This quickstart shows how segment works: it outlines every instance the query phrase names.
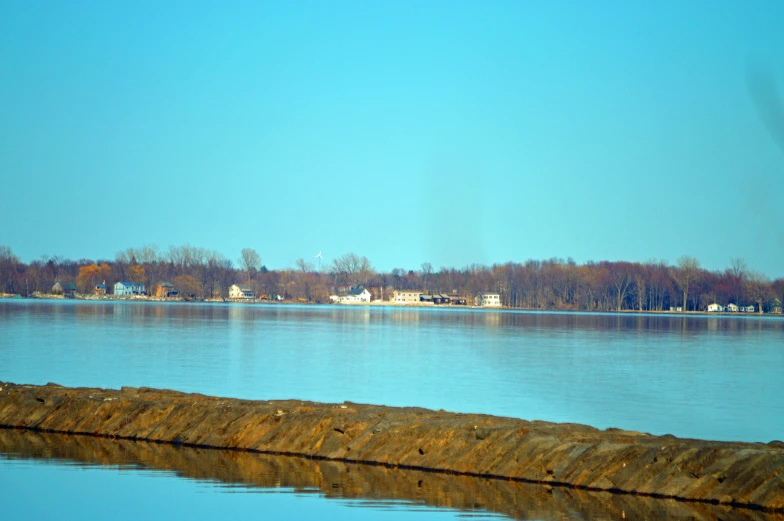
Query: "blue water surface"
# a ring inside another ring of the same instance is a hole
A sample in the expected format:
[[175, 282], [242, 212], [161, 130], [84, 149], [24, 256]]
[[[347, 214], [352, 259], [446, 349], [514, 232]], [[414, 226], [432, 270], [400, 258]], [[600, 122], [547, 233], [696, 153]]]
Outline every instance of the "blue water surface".
[[784, 437], [784, 321], [776, 317], [745, 316], [731, 317], [529, 312], [381, 307], [211, 304], [91, 301], [7, 301], [0, 301], [0, 380], [22, 383], [108, 387], [145, 386], [252, 399], [302, 399], [330, 402], [347, 401], [481, 413], [560, 422], [573, 422], [696, 438], [766, 442]]

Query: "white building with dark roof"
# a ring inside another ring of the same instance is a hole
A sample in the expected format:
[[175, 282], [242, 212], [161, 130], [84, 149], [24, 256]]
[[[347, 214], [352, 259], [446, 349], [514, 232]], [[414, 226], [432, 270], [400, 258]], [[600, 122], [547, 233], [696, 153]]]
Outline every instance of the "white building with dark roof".
[[371, 300], [371, 293], [363, 286], [356, 286], [351, 288], [350, 288], [347, 295], [330, 297], [333, 301], [344, 304], [359, 303], [369, 303]]

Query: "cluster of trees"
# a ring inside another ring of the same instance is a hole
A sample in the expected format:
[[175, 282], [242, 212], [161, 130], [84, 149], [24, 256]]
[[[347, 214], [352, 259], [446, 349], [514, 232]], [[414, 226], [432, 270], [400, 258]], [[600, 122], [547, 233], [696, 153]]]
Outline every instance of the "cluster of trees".
[[48, 293], [56, 280], [73, 281], [81, 292], [89, 293], [96, 284], [104, 281], [109, 285], [124, 280], [144, 283], [148, 288], [165, 281], [173, 283], [182, 295], [203, 298], [226, 298], [229, 286], [236, 283], [250, 286], [260, 295], [281, 295], [285, 298], [309, 302], [327, 302], [330, 294], [338, 293], [356, 285], [365, 285], [379, 298], [383, 287], [385, 299], [391, 297], [393, 289], [445, 293], [469, 296], [488, 291], [500, 292], [503, 305], [520, 308], [578, 310], [628, 310], [653, 311], [681, 307], [685, 310], [704, 310], [710, 303], [752, 305], [761, 312], [774, 310], [784, 299], [784, 279], [771, 280], [759, 273], [749, 270], [743, 259], [733, 259], [726, 270], [706, 271], [694, 257], [683, 256], [673, 266], [662, 260], [642, 263], [601, 261], [579, 265], [570, 259], [529, 260], [525, 262], [433, 270], [431, 263], [423, 263], [418, 270], [394, 269], [390, 272], [377, 272], [366, 257], [350, 253], [336, 258], [322, 270], [304, 259], [297, 260], [293, 269], [267, 270], [256, 250], [245, 248], [236, 264], [216, 251], [184, 245], [171, 247], [164, 252], [153, 246], [127, 249], [116, 254], [114, 260], [70, 260], [57, 257], [45, 257], [27, 264], [20, 262], [8, 246], [0, 246], [0, 292], [29, 295], [35, 292]]

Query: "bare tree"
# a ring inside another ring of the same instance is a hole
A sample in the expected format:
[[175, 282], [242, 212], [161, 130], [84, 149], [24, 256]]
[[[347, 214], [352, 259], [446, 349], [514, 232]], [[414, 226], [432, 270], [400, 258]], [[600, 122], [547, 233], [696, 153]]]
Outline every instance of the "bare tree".
[[312, 272], [314, 268], [313, 263], [305, 261], [303, 258], [299, 258], [295, 263], [297, 267], [300, 272], [305, 273]]
[[239, 263], [242, 269], [247, 272], [248, 278], [248, 282], [250, 282], [253, 275], [258, 271], [261, 266], [261, 258], [255, 249], [249, 248], [244, 248], [241, 252], [241, 256], [239, 260]]
[[690, 286], [694, 284], [698, 280], [700, 273], [700, 263], [696, 258], [686, 255], [678, 258], [677, 267], [672, 270], [671, 276], [683, 293], [683, 310], [687, 311], [687, 301]]
[[735, 304], [739, 304], [743, 295], [742, 295], [748, 275], [748, 268], [744, 260], [740, 257], [731, 259], [730, 266], [727, 271], [731, 279], [732, 289]]
[[621, 262], [611, 266], [609, 272], [612, 283], [616, 291], [617, 303], [616, 308], [617, 312], [622, 310], [623, 303], [627, 295], [629, 287], [633, 281], [630, 266], [626, 263]]
[[332, 269], [333, 273], [340, 282], [351, 285], [364, 284], [374, 273], [372, 266], [367, 258], [353, 253], [348, 253], [333, 260], [333, 264]]
[[10, 246], [0, 245], [0, 293], [15, 293], [14, 285], [13, 281], [19, 259], [13, 252]]
[[431, 277], [433, 270], [431, 263], [427, 262], [423, 262], [421, 266], [421, 275], [423, 282], [424, 290], [427, 291], [427, 284]]
[[638, 265], [633, 277], [634, 283], [635, 293], [637, 300], [637, 305], [638, 311], [643, 311], [647, 294], [647, 273], [645, 265]]
[[758, 305], [758, 312], [763, 314], [763, 306], [765, 302], [771, 299], [773, 294], [771, 290], [769, 279], [761, 273], [756, 272], [749, 273], [746, 285], [749, 298]]

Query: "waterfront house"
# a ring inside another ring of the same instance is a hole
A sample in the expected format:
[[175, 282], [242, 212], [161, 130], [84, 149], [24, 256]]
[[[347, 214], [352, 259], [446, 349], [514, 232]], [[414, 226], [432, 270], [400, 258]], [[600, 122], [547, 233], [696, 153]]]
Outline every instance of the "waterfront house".
[[145, 294], [145, 287], [142, 283], [123, 281], [115, 283], [114, 288], [114, 294], [118, 296], [130, 296], [141, 295]]
[[501, 307], [500, 294], [498, 293], [481, 293], [477, 296], [476, 301], [477, 305], [484, 307]]
[[393, 302], [399, 304], [419, 303], [422, 291], [407, 290], [397, 290], [393, 292]]
[[771, 301], [770, 313], [782, 314], [782, 303], [779, 299], [775, 298]]
[[73, 296], [77, 288], [73, 282], [58, 281], [52, 286], [52, 294], [61, 294], [65, 296]]
[[369, 303], [371, 300], [371, 293], [363, 286], [355, 286], [350, 288], [347, 295], [341, 296], [333, 296], [329, 298], [334, 301], [340, 303]]
[[725, 311], [725, 307], [716, 303], [712, 303], [707, 306], [707, 311], [710, 312], [721, 312]]
[[157, 297], [166, 298], [179, 296], [179, 292], [175, 288], [173, 284], [166, 282], [160, 282], [156, 287], [154, 294]]
[[750, 313], [754, 313], [755, 311], [755, 307], [754, 305], [750, 305], [748, 306], [744, 306], [740, 308], [742, 312]]
[[732, 303], [731, 303], [726, 306], [726, 311], [729, 312], [739, 312], [739, 308], [736, 304]]
[[437, 305], [441, 305], [450, 304], [451, 300], [449, 296], [445, 294], [434, 294], [433, 297], [433, 303]]
[[431, 303], [435, 305], [439, 305], [450, 304], [451, 299], [448, 295], [442, 294], [435, 293], [431, 294], [424, 294], [420, 295], [420, 301], [426, 303]]
[[107, 294], [107, 287], [104, 283], [100, 283], [95, 286], [93, 290], [93, 294], [96, 296], [102, 296]]
[[450, 299], [450, 304], [455, 305], [467, 305], [468, 301], [467, 297], [456, 295], [457, 294], [453, 294], [449, 297]]
[[256, 300], [256, 295], [252, 288], [248, 286], [242, 286], [235, 284], [229, 287], [229, 299], [246, 300]]

